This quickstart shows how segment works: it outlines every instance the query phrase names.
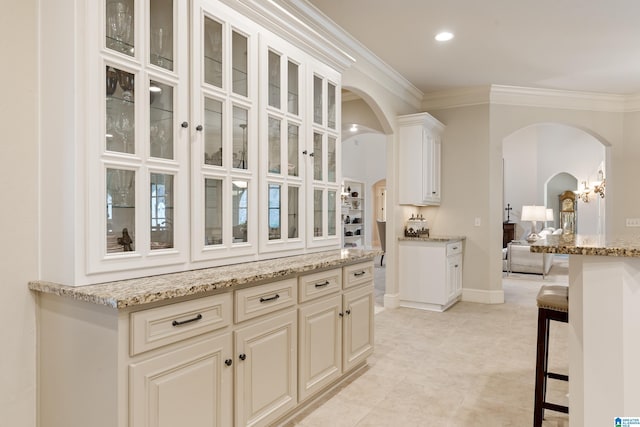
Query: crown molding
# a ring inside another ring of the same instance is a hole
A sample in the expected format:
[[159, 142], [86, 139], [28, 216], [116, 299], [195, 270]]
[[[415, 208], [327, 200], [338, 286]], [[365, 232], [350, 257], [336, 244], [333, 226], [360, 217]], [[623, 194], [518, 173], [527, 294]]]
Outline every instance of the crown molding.
[[219, 0], [223, 3], [240, 13], [304, 51], [315, 57], [340, 72], [348, 68], [355, 62], [355, 58], [338, 45], [329, 40], [301, 18], [273, 0]]
[[625, 112], [636, 112], [640, 111], [640, 93], [630, 95], [626, 96], [625, 103]]
[[425, 94], [422, 104], [422, 108], [427, 111], [432, 110], [465, 107], [485, 104], [489, 104], [490, 100], [490, 86], [481, 86], [477, 87], [473, 87], [447, 90], [432, 92]]
[[533, 107], [595, 111], [618, 112], [624, 112], [626, 96], [624, 95], [549, 89], [532, 88], [500, 85], [492, 85], [490, 93], [490, 101], [492, 105], [507, 105]]
[[422, 106], [425, 111], [441, 109], [464, 107], [483, 104], [562, 109], [613, 112], [635, 112], [640, 111], [640, 93], [628, 95], [549, 89], [534, 88], [500, 85], [486, 86], [433, 92], [425, 94]]
[[424, 94], [403, 76], [378, 57], [364, 45], [348, 33], [318, 9], [306, 0], [272, 0], [273, 3], [277, 3], [280, 7], [285, 8], [293, 15], [304, 21], [329, 42], [334, 45], [339, 46], [355, 58], [355, 62], [352, 66], [366, 75], [371, 75], [372, 72], [377, 73], [374, 77], [376, 82], [393, 94], [401, 94], [406, 95], [406, 102], [420, 107]]

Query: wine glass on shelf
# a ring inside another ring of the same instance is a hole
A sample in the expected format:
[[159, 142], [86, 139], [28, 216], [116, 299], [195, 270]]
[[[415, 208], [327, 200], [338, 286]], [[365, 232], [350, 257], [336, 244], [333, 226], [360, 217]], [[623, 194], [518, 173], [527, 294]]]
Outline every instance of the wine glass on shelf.
[[168, 46], [168, 33], [165, 29], [161, 28], [151, 30], [151, 51], [153, 54], [152, 61], [154, 64], [164, 68], [169, 65], [165, 63]]
[[133, 17], [127, 4], [123, 2], [112, 2], [107, 5], [107, 35], [113, 42], [111, 47], [123, 53], [130, 54], [132, 53], [131, 43], [131, 33]]
[[117, 70], [118, 81], [123, 91], [123, 100], [126, 102], [133, 102], [133, 94], [135, 86], [135, 78], [134, 74], [121, 70]]
[[106, 69], [106, 96], [112, 96], [115, 92], [117, 88], [118, 82], [118, 75], [115, 69], [111, 67], [107, 66]]

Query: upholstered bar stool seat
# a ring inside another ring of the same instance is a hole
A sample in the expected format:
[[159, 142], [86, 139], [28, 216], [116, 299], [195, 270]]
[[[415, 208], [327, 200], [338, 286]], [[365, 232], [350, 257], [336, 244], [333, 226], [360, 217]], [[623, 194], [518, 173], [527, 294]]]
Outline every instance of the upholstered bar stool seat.
[[568, 381], [568, 376], [551, 372], [548, 372], [549, 330], [551, 320], [568, 323], [568, 287], [560, 285], [547, 285], [542, 286], [537, 296], [538, 316], [538, 324], [536, 370], [534, 412], [534, 427], [541, 427], [544, 414], [544, 409], [547, 409], [568, 414], [569, 410], [567, 406], [559, 405], [552, 403], [546, 401], [546, 387], [548, 378], [559, 380]]

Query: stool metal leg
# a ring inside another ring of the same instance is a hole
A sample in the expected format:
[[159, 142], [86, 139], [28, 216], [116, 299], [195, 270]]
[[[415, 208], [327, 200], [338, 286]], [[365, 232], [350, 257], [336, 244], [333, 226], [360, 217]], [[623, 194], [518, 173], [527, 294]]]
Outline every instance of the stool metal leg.
[[534, 406], [534, 416], [533, 427], [541, 427], [543, 416], [543, 406], [545, 391], [546, 380], [545, 375], [546, 368], [547, 346], [546, 337], [548, 337], [548, 328], [549, 324], [543, 309], [538, 309], [538, 316], [537, 348], [536, 363], [535, 385]]
[[534, 408], [534, 427], [541, 427], [544, 416], [544, 409], [547, 409], [568, 414], [568, 407], [552, 403], [546, 402], [547, 378], [568, 381], [569, 376], [550, 372], [548, 370], [549, 340], [550, 324], [551, 320], [568, 323], [568, 313], [539, 308], [538, 313], [538, 324], [537, 345]]

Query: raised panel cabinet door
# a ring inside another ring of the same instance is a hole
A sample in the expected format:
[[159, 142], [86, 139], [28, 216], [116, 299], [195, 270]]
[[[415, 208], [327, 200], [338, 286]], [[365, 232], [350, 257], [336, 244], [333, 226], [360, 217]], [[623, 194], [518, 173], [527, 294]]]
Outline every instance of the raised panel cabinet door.
[[346, 372], [365, 360], [373, 352], [374, 344], [374, 304], [373, 283], [344, 293], [343, 298], [343, 308], [344, 312], [343, 323], [343, 371]]
[[455, 255], [447, 257], [447, 275], [446, 279], [447, 287], [447, 292], [448, 302], [455, 298], [461, 293], [462, 289], [462, 255]]
[[332, 382], [340, 376], [342, 372], [342, 318], [344, 314], [342, 308], [342, 298], [340, 294], [335, 296], [302, 306], [299, 310], [299, 342], [298, 365], [298, 396], [301, 401], [312, 395]]
[[208, 338], [143, 361], [129, 365], [129, 419], [132, 427], [165, 427], [186, 426], [195, 427], [230, 426], [232, 422], [232, 396], [233, 378], [231, 333], [226, 333], [216, 337]]
[[235, 331], [235, 415], [236, 425], [245, 426], [266, 426], [297, 405], [297, 317], [295, 308], [278, 315], [268, 315], [261, 321], [249, 325]]

